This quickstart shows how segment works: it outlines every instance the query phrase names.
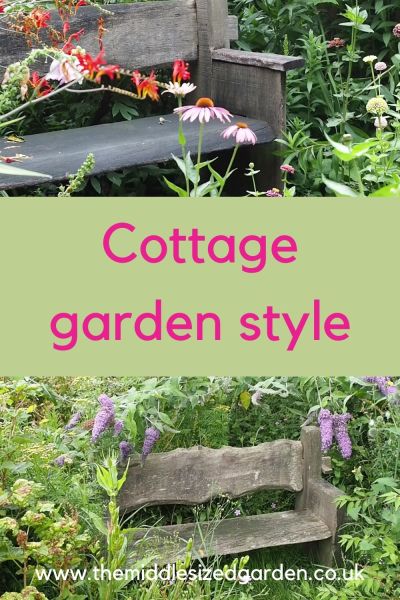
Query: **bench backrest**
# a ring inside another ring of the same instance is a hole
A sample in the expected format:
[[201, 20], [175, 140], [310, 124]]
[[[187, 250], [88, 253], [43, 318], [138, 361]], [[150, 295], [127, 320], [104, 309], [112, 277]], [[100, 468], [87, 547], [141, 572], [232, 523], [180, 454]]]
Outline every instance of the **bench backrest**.
[[302, 441], [279, 440], [261, 444], [255, 447], [243, 448], [225, 447], [221, 449], [211, 449], [200, 446], [187, 449], [179, 449], [171, 452], [153, 454], [148, 457], [143, 468], [138, 461], [130, 466], [126, 482], [119, 497], [119, 505], [123, 511], [133, 510], [143, 506], [174, 504], [194, 505], [203, 503], [219, 496], [234, 498], [264, 490], [280, 489], [295, 492], [302, 492], [304, 466]]
[[[237, 39], [237, 18], [228, 16], [227, 0], [160, 0], [155, 2], [142, 2], [131, 4], [108, 5], [104, 7], [113, 14], [103, 14], [91, 6], [81, 7], [71, 21], [71, 31], [86, 30], [79, 44], [91, 53], [97, 54], [99, 50], [98, 37], [98, 17], [104, 17], [106, 31], [103, 37], [106, 59], [109, 64], [117, 64], [126, 68], [142, 68], [155, 66], [170, 65], [176, 58], [196, 62], [204, 49], [229, 47], [229, 40]], [[4, 67], [25, 57], [29, 50], [24, 35], [6, 28], [7, 21], [2, 18], [0, 30], [0, 67]], [[53, 11], [52, 22], [56, 26], [60, 24], [57, 13]]]

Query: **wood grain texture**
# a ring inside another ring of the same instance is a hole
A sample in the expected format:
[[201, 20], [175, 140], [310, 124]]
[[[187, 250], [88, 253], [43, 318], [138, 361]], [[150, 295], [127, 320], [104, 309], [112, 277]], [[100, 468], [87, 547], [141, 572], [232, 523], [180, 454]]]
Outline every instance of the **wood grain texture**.
[[284, 72], [304, 66], [305, 62], [302, 57], [296, 57], [286, 56], [269, 53], [262, 53], [245, 51], [226, 48], [212, 50], [212, 58], [219, 61], [245, 65], [255, 66]]
[[301, 440], [303, 447], [303, 488], [301, 494], [298, 495], [296, 499], [296, 509], [301, 510], [309, 507], [309, 485], [311, 481], [317, 481], [321, 479], [322, 462], [320, 428], [319, 427], [313, 426], [302, 427], [301, 434]]
[[228, 18], [228, 36], [230, 41], [237, 41], [239, 38], [239, 26], [238, 19], [237, 17], [233, 15], [229, 15]]
[[[94, 154], [96, 163], [93, 175], [129, 167], [165, 162], [172, 159], [172, 154], [181, 155], [177, 132], [177, 117], [173, 115], [165, 115], [165, 125], [160, 125], [158, 116], [128, 121], [26, 136], [24, 143], [18, 145], [18, 151], [30, 157], [17, 165], [23, 168], [51, 175], [54, 181], [63, 181], [71, 174], [75, 173], [90, 152]], [[205, 154], [212, 152], [218, 152], [231, 149], [234, 145], [234, 139], [226, 140], [220, 136], [224, 126], [218, 121], [213, 121], [208, 124], [203, 146]], [[0, 189], [7, 189], [33, 185], [50, 181], [42, 178], [6, 176], [0, 173]], [[273, 140], [274, 136], [270, 127], [262, 121], [250, 120], [249, 124], [256, 132], [260, 144], [264, 144]], [[197, 150], [199, 123], [184, 123], [184, 129], [187, 140], [187, 148], [193, 153]], [[10, 143], [0, 139], [0, 154], [9, 155], [11, 151], [3, 149]], [[244, 118], [238, 115], [237, 120]]]
[[276, 71], [259, 67], [214, 60], [212, 70], [212, 96], [218, 106], [225, 106], [233, 112], [264, 120], [271, 125], [276, 137], [281, 137], [286, 123], [285, 73], [281, 71]]
[[326, 481], [322, 480], [309, 482], [308, 499], [308, 509], [325, 523], [332, 533], [331, 537], [314, 544], [314, 553], [318, 562], [327, 566], [331, 566], [335, 555], [340, 561], [340, 553], [337, 541], [337, 531], [344, 521], [345, 510], [336, 508], [336, 500], [344, 493]]
[[342, 511], [338, 511], [335, 500], [343, 493], [320, 477], [323, 465], [321, 449], [320, 427], [309, 426], [303, 428], [301, 434], [301, 441], [303, 445], [304, 466], [303, 477], [303, 489], [296, 499], [296, 510], [309, 510], [318, 518], [323, 521], [332, 533], [332, 537], [311, 544], [308, 548], [319, 564], [330, 566], [336, 549], [336, 539], [337, 529], [342, 519]]
[[330, 456], [323, 456], [322, 459], [322, 472], [324, 475], [327, 474], [331, 473], [333, 470], [332, 465], [332, 461]]
[[189, 539], [193, 539], [193, 559], [217, 555], [239, 554], [262, 548], [296, 544], [331, 538], [331, 532], [324, 522], [309, 511], [296, 512], [292, 511], [278, 513], [243, 517], [215, 522], [208, 522], [200, 524], [187, 524], [139, 530], [129, 542], [130, 550], [133, 550], [135, 557], [139, 558], [149, 549], [155, 550], [157, 554], [156, 563], [161, 564], [173, 563], [185, 555], [186, 545]]
[[[106, 60], [111, 64], [117, 64], [129, 68], [142, 68], [170, 64], [177, 58], [192, 61], [197, 59], [198, 47], [196, 6], [194, 0], [166, 0], [164, 1], [109, 5], [112, 15], [104, 15], [106, 31], [104, 35], [104, 43], [106, 51]], [[101, 13], [92, 7], [81, 7], [73, 21], [73, 30], [85, 29], [85, 35], [81, 37], [80, 45], [90, 52], [97, 54], [99, 50], [97, 36], [97, 20]], [[15, 32], [0, 29], [0, 65], [6, 65], [25, 57], [29, 50], [23, 36]], [[55, 25], [60, 24], [58, 14], [52, 10], [52, 15]]]
[[119, 498], [119, 504], [122, 510], [127, 511], [146, 505], [184, 504], [191, 505], [207, 502], [211, 499], [222, 495], [235, 498], [262, 490], [281, 489], [297, 492], [302, 489], [302, 447], [300, 442], [289, 440], [280, 440], [263, 444], [249, 448], [237, 448], [227, 447], [216, 450], [199, 446], [188, 449], [180, 449], [170, 452], [150, 455], [143, 468], [138, 464], [134, 464], [130, 467], [126, 481]]
[[217, 48], [229, 47], [228, 7], [227, 0], [196, 0], [198, 38], [198, 63], [194, 73], [194, 79], [197, 85], [196, 96], [198, 97], [211, 95], [212, 68], [212, 51]]

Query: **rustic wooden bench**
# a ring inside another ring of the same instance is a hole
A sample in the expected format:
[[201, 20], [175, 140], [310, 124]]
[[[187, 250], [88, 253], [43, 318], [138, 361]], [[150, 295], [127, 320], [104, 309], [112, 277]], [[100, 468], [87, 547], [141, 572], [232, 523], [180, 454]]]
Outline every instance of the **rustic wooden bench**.
[[[238, 38], [237, 18], [228, 15], [227, 0], [164, 0], [156, 2], [110, 5], [113, 15], [105, 17], [104, 43], [108, 62], [127, 68], [140, 68], [170, 66], [175, 59], [183, 59], [192, 63], [193, 79], [197, 86], [196, 97], [212, 97], [216, 105], [225, 107], [242, 120], [244, 116], [257, 135], [259, 147], [264, 147], [280, 136], [285, 125], [285, 80], [287, 71], [301, 66], [303, 59], [286, 56], [238, 51], [229, 48], [230, 41]], [[65, 131], [28, 135], [20, 151], [28, 157], [21, 166], [33, 171], [50, 174], [55, 182], [65, 180], [69, 174], [75, 173], [89, 152], [94, 152], [96, 163], [93, 173], [99, 174], [123, 168], [166, 161], [171, 158], [171, 153], [179, 154], [176, 119], [169, 115], [161, 128], [157, 116], [122, 123], [106, 124]], [[0, 32], [0, 69], [26, 56], [27, 48], [23, 36], [6, 29], [3, 20]], [[79, 44], [95, 55], [98, 51], [97, 30], [97, 13], [95, 8], [88, 6], [79, 9], [73, 26], [77, 30], [84, 27], [85, 33]], [[209, 153], [232, 148], [234, 141], [220, 138], [221, 124], [215, 123], [209, 127], [205, 150]], [[20, 177], [0, 175], [0, 190], [44, 183], [45, 179], [38, 177]], [[194, 151], [197, 146], [198, 126], [188, 124], [186, 128], [189, 150]], [[276, 183], [279, 170], [275, 160], [264, 168], [269, 171], [271, 186]], [[0, 141], [0, 154], [4, 150], [6, 143]], [[88, 103], [90, 97], [84, 95], [82, 101]], [[195, 97], [193, 93], [188, 99], [191, 104]]]
[[193, 559], [216, 555], [242, 554], [255, 549], [293, 544], [301, 544], [312, 552], [317, 562], [328, 566], [332, 563], [336, 542], [337, 531], [343, 516], [336, 506], [335, 500], [343, 493], [321, 478], [322, 463], [319, 427], [306, 427], [302, 429], [300, 441], [284, 440], [264, 443], [251, 448], [237, 448], [227, 447], [217, 450], [201, 447], [197, 447], [150, 455], [143, 468], [137, 462], [131, 465], [119, 499], [121, 512], [127, 514], [144, 506], [161, 505], [195, 505], [205, 503], [216, 497], [224, 496], [235, 498], [260, 491], [277, 489], [288, 490], [297, 494], [295, 510], [252, 516], [243, 516], [211, 522], [154, 527], [137, 531], [130, 542], [132, 551], [141, 557], [146, 548], [157, 551], [157, 562], [161, 564], [172, 563], [185, 554], [188, 540], [193, 538]]

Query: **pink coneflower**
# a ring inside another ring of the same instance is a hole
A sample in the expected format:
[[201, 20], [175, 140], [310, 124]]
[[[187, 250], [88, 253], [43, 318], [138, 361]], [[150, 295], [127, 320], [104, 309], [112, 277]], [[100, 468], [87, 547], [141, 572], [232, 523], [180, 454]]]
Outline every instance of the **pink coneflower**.
[[236, 144], [245, 143], [250, 143], [254, 145], [256, 144], [257, 140], [256, 134], [250, 129], [246, 123], [242, 122], [239, 122], [234, 125], [231, 125], [223, 131], [221, 135], [225, 140], [231, 137], [235, 137]]
[[279, 189], [277, 188], [272, 188], [266, 192], [266, 196], [271, 197], [282, 197], [282, 195]]
[[189, 120], [192, 122], [198, 119], [200, 123], [206, 123], [215, 118], [216, 118], [222, 122], [230, 122], [232, 115], [228, 110], [220, 107], [215, 107], [214, 102], [209, 98], [200, 98], [195, 105], [184, 106], [175, 108], [173, 112], [180, 115], [183, 121]]
[[285, 164], [280, 167], [280, 169], [281, 171], [286, 172], [293, 175], [294, 173], [295, 175], [295, 169], [293, 166], [286, 164]]

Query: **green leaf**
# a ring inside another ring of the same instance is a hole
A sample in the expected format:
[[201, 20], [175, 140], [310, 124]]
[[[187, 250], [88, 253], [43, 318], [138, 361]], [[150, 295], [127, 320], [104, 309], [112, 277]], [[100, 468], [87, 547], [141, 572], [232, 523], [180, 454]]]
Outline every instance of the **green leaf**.
[[[208, 167], [210, 171], [219, 185], [220, 186], [222, 186], [225, 182], [225, 180], [209, 163]], [[228, 178], [229, 176], [231, 174], [228, 174]]]
[[186, 143], [186, 138], [182, 129], [180, 129], [178, 133], [178, 139], [179, 143], [181, 146], [185, 146], [187, 142]]
[[171, 190], [177, 193], [179, 197], [187, 197], [187, 191], [182, 188], [171, 182], [166, 178], [164, 176], [164, 181]]
[[25, 176], [44, 177], [49, 179], [53, 178], [49, 175], [45, 174], [15, 167], [8, 165], [4, 164], [0, 164], [0, 174], [13, 175], [21, 176]]
[[190, 181], [195, 185], [197, 178], [197, 172], [194, 166], [189, 153], [188, 153], [185, 160], [182, 159], [172, 154], [172, 156], [182, 173], [187, 176]]
[[358, 195], [356, 192], [346, 185], [332, 181], [328, 179], [322, 175], [322, 179], [327, 188], [333, 191], [336, 195], [340, 196], [349, 197], [357, 197]]
[[246, 411], [249, 409], [251, 402], [251, 396], [249, 392], [247, 391], [243, 391], [240, 395], [239, 397], [240, 403], [242, 406]]
[[85, 511], [88, 516], [89, 516], [91, 521], [97, 530], [101, 533], [105, 535], [107, 535], [107, 528], [103, 519], [98, 515], [97, 514], [90, 511]]
[[8, 126], [16, 123], [19, 122], [25, 118], [26, 117], [20, 117], [6, 122], [4, 123], [0, 123], [0, 129], [4, 128]]

